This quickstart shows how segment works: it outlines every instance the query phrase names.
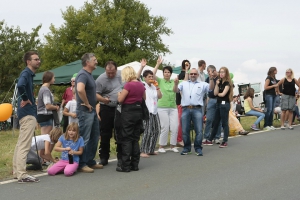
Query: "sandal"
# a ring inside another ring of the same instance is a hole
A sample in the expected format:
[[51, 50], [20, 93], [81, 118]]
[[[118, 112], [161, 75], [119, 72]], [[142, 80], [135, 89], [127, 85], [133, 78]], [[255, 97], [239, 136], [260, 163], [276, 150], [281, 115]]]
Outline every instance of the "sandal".
[[240, 130], [239, 135], [246, 135], [250, 132], [248, 131], [241, 131]]

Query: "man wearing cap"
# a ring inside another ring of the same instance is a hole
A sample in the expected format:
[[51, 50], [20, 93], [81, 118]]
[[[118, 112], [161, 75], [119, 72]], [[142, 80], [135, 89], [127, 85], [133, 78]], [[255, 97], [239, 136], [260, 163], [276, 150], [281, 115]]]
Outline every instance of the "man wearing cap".
[[[66, 89], [62, 97], [62, 107], [64, 107], [68, 102], [72, 100], [73, 96], [73, 91], [75, 84], [75, 80], [77, 73], [76, 74], [75, 73], [71, 79], [71, 86]], [[63, 115], [63, 122], [64, 120], [63, 127], [63, 131], [65, 134], [66, 130], [66, 129], [69, 123], [68, 122], [68, 116]]]
[[182, 100], [181, 98], [182, 114], [181, 120], [182, 122], [182, 133], [184, 145], [181, 155], [188, 155], [191, 151], [190, 127], [192, 121], [195, 131], [196, 135], [194, 141], [194, 146], [195, 152], [197, 156], [203, 156], [202, 149], [202, 125], [203, 119], [202, 106], [204, 105], [203, 100], [203, 96], [209, 91], [213, 89], [213, 84], [209, 85], [208, 83], [204, 82], [198, 82], [197, 79], [199, 75], [197, 69], [191, 69], [189, 74], [190, 76], [190, 80], [181, 82], [178, 86], [179, 81], [176, 78], [174, 81], [174, 86], [173, 91], [177, 93], [181, 92]]

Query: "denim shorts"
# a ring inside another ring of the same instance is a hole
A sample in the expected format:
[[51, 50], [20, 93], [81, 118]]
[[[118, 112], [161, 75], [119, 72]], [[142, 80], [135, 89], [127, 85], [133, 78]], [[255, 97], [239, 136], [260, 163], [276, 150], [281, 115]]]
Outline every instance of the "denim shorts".
[[53, 126], [53, 119], [50, 119], [50, 120], [43, 122], [39, 123], [40, 125], [40, 127], [49, 126]]

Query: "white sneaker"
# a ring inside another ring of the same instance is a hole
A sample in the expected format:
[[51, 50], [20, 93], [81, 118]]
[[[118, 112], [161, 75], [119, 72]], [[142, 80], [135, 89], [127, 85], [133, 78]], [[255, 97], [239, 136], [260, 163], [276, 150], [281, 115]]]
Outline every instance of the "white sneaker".
[[216, 139], [214, 140], [215, 144], [221, 144], [220, 140], [218, 139]]
[[164, 148], [159, 148], [158, 151], [160, 153], [166, 153], [166, 152]]
[[275, 130], [275, 127], [271, 126], [270, 127], [271, 130]]
[[172, 151], [176, 153], [178, 153], [179, 152], [177, 148], [173, 147], [175, 148], [171, 148]]
[[262, 130], [270, 131], [272, 129], [268, 126], [267, 126]]

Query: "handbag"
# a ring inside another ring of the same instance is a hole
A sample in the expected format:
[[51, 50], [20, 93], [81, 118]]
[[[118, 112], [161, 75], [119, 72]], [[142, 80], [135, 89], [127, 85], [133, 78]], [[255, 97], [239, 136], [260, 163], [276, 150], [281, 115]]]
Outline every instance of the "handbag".
[[144, 99], [142, 99], [141, 108], [142, 106], [142, 119], [145, 120], [149, 120], [149, 114], [150, 116], [149, 111], [147, 107]]

